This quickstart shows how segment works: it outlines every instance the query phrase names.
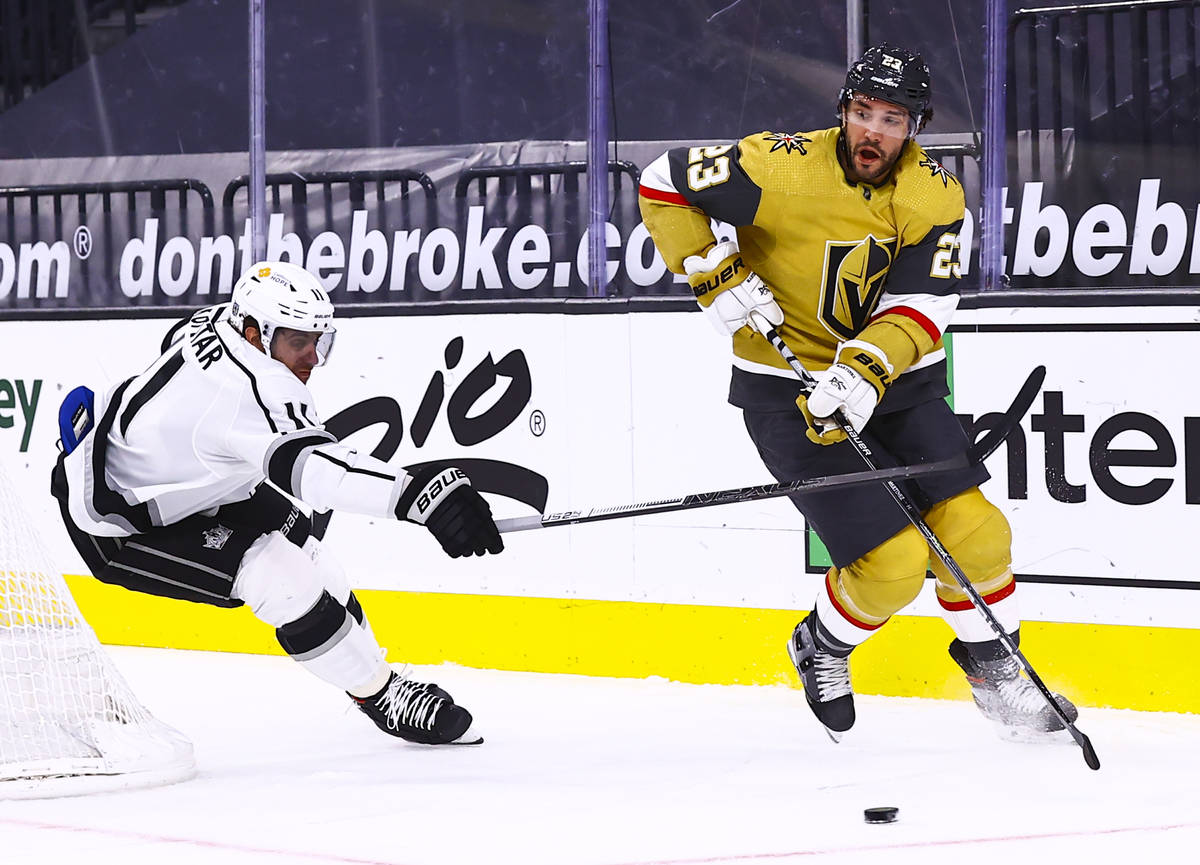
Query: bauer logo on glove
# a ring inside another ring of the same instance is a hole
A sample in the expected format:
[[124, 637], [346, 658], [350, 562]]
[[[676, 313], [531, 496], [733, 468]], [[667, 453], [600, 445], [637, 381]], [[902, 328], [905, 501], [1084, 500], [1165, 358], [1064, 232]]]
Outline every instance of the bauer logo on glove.
[[457, 468], [450, 467], [440, 474], [422, 490], [415, 503], [417, 514], [425, 514], [429, 509], [439, 498], [443, 492], [453, 488], [457, 481], [469, 482], [464, 472]]
[[396, 506], [396, 517], [425, 526], [434, 536], [447, 554], [453, 558], [499, 552], [503, 551], [503, 542], [496, 527], [488, 504], [473, 487], [467, 475], [456, 467], [441, 468], [427, 465], [414, 470], [405, 483]]
[[880, 361], [873, 357], [865, 351], [861, 351], [853, 356], [853, 360], [861, 364], [864, 369], [874, 375], [881, 385], [885, 388], [891, 385], [890, 370], [886, 369]]
[[731, 287], [735, 276], [741, 274], [740, 282], [746, 275], [740, 273], [746, 269], [742, 257], [738, 254], [729, 265], [724, 267], [719, 273], [715, 273], [703, 281], [692, 285], [693, 293], [698, 299], [709, 293]]
[[725, 335], [731, 335], [748, 324], [758, 330], [752, 314], [756, 313], [776, 327], [783, 323], [784, 315], [770, 290], [759, 276], [746, 265], [735, 242], [726, 241], [717, 244], [705, 255], [689, 256], [682, 261], [692, 290], [714, 329]]
[[865, 427], [891, 380], [894, 369], [881, 348], [862, 340], [849, 340], [839, 346], [833, 365], [816, 375], [817, 384], [807, 396], [801, 395], [796, 402], [808, 422], [807, 437], [815, 443], [825, 445], [837, 443], [847, 438], [843, 423], [859, 433]]

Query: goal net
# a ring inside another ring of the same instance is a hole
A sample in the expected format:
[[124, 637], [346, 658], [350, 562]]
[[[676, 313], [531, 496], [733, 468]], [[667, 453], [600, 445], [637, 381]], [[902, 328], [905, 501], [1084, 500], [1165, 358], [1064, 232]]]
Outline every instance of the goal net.
[[177, 731], [157, 720], [139, 703], [87, 624], [0, 463], [0, 799], [58, 796], [169, 783], [192, 777], [195, 771], [191, 743]]

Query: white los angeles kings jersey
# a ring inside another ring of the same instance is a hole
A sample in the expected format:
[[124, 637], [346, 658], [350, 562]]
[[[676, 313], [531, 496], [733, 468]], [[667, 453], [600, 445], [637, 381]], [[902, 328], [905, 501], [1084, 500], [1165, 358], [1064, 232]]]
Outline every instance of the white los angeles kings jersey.
[[319, 511], [337, 508], [378, 516], [392, 516], [407, 474], [339, 443], [321, 427], [310, 391], [289, 369], [249, 344], [230, 323], [228, 303], [196, 311], [179, 331], [165, 353], [144, 372], [97, 397], [95, 428], [65, 460], [71, 518], [81, 530], [91, 535], [115, 537], [141, 533], [216, 507], [244, 500], [266, 478]]

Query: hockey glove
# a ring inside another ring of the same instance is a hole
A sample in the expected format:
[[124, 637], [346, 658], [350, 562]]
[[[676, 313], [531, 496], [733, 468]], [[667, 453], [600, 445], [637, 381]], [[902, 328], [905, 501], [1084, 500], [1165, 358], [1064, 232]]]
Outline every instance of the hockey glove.
[[492, 517], [489, 505], [472, 486], [465, 473], [455, 467], [435, 468], [427, 467], [416, 470], [405, 486], [395, 507], [398, 518], [426, 526], [450, 557], [495, 554], [503, 551], [503, 542]]
[[801, 395], [796, 402], [808, 422], [807, 437], [816, 444], [831, 444], [846, 440], [846, 434], [834, 418], [840, 410], [849, 424], [858, 433], [864, 428], [891, 381], [893, 368], [883, 351], [872, 344], [859, 340], [849, 340], [839, 346], [834, 363], [830, 368], [816, 375], [818, 383], [807, 397]]
[[749, 316], [756, 310], [775, 326], [782, 325], [784, 318], [783, 312], [762, 279], [745, 265], [737, 246], [732, 240], [715, 245], [705, 256], [693, 255], [684, 259], [683, 265], [694, 294], [713, 327], [721, 334], [731, 335], [748, 324], [757, 329]]

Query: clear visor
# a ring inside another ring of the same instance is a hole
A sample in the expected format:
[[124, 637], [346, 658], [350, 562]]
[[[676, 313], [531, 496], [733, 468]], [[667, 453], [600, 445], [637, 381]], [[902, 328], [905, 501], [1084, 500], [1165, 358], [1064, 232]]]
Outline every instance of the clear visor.
[[881, 137], [903, 140], [915, 136], [917, 129], [917, 122], [909, 112], [884, 101], [872, 99], [865, 100], [860, 97], [848, 101], [845, 108], [846, 124]]
[[315, 347], [315, 356], [314, 366], [320, 366], [327, 362], [333, 350], [337, 329], [331, 326], [326, 330], [318, 332], [305, 332], [283, 327], [273, 327], [268, 337], [270, 348], [270, 355], [277, 360], [284, 361], [291, 356], [302, 356]]
[[332, 353], [336, 335], [336, 329], [330, 328], [329, 330], [322, 332], [317, 341], [317, 351], [318, 359], [317, 366], [323, 365], [328, 359]]

